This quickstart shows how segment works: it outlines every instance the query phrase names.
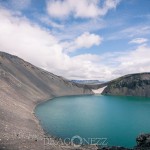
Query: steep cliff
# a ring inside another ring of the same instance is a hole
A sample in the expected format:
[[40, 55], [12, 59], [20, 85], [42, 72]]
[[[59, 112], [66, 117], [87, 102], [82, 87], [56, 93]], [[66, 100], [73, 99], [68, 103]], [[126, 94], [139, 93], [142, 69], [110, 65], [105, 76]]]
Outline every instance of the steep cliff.
[[141, 73], [137, 74], [133, 74], [124, 76], [112, 81], [107, 83], [107, 87], [105, 89], [102, 94], [105, 95], [114, 95], [131, 96], [139, 96], [150, 97], [150, 73]]

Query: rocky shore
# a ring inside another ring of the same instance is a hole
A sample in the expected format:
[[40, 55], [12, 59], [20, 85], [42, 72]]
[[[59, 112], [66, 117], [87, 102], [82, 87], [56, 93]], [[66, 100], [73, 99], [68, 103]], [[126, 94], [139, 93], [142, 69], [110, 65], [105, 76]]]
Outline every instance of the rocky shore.
[[98, 148], [98, 150], [150, 150], [150, 134], [142, 134], [140, 135], [136, 138], [137, 146], [135, 146], [134, 148], [128, 149], [130, 148], [119, 147], [115, 146], [111, 147]]

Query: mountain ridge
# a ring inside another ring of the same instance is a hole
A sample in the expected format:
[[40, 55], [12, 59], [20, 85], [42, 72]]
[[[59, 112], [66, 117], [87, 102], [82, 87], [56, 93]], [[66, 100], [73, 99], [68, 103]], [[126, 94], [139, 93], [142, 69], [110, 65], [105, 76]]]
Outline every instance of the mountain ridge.
[[[49, 99], [60, 96], [70, 95], [74, 95], [93, 94], [91, 90], [85, 87], [79, 87], [75, 84], [64, 78], [53, 74], [48, 72], [33, 65], [16, 56], [12, 55], [2, 52], [0, 52], [0, 149], [4, 148], [8, 150], [11, 149], [15, 150], [18, 149], [22, 150], [23, 149], [34, 149], [39, 150], [44, 149], [44, 145], [43, 138], [45, 133], [43, 131], [38, 121], [34, 115], [34, 109], [37, 104]], [[57, 147], [53, 149], [59, 149]]]
[[108, 82], [107, 86], [102, 93], [104, 95], [111, 95], [128, 96], [137, 96], [150, 97], [150, 73], [148, 72], [144, 72], [146, 73], [138, 73], [126, 75], [116, 79], [109, 82]]

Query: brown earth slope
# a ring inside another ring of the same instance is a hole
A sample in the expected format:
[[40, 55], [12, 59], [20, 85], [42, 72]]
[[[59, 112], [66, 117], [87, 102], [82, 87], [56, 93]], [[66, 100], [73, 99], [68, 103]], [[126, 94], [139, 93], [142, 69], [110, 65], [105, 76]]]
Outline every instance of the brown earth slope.
[[[43, 138], [44, 134], [40, 126], [38, 121], [34, 115], [34, 109], [37, 104], [45, 100], [51, 99], [51, 98], [59, 96], [69, 95], [92, 94], [91, 90], [87, 88], [78, 87], [77, 85], [61, 77], [60, 77], [36, 67], [29, 63], [15, 56], [2, 52], [0, 52], [0, 149], [13, 150], [23, 150], [28, 149], [40, 150], [44, 149]], [[59, 149], [59, 147], [52, 147], [55, 149]]]

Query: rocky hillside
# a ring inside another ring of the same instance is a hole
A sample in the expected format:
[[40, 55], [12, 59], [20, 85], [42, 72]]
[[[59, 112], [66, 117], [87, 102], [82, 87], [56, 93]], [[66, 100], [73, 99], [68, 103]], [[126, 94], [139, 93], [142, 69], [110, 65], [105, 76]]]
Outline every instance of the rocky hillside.
[[69, 95], [92, 94], [91, 90], [85, 87], [78, 87], [78, 85], [71, 82], [61, 77], [55, 75], [39, 68], [34, 66], [31, 64], [15, 56], [2, 52], [0, 52], [0, 149], [13, 150], [20, 150], [29, 149], [42, 150], [44, 145], [42, 138], [38, 138], [45, 136], [37, 120], [34, 115], [34, 108], [38, 103], [58, 96]]
[[105, 95], [114, 95], [131, 96], [139, 96], [150, 97], [150, 73], [141, 73], [137, 74], [133, 74], [124, 76], [112, 81], [108, 83], [106, 88], [105, 89], [102, 94]]

